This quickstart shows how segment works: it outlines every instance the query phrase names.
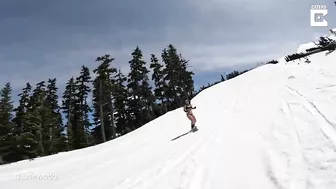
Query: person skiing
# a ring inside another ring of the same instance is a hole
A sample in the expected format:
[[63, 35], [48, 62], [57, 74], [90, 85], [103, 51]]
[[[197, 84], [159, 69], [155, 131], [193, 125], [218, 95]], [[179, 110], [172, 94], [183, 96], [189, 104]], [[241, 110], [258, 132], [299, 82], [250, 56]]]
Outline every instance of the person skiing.
[[192, 111], [192, 109], [196, 109], [196, 105], [194, 108], [190, 103], [189, 100], [185, 100], [184, 105], [184, 113], [185, 111], [188, 118], [191, 122], [191, 128], [192, 130], [197, 129], [195, 125], [196, 121], [196, 119]]

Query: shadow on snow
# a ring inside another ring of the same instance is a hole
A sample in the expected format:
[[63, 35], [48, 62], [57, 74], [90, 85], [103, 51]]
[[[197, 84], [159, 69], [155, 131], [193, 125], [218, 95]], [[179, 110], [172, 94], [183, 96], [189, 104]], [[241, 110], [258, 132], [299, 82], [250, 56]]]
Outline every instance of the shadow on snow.
[[176, 137], [170, 140], [173, 141], [188, 134], [192, 132], [190, 131], [189, 131], [185, 133]]

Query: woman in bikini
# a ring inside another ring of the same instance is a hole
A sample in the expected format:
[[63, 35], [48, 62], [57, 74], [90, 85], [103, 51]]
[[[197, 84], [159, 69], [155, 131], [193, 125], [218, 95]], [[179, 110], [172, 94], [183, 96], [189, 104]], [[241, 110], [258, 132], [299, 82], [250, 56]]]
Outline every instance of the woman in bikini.
[[190, 100], [185, 100], [184, 107], [184, 111], [185, 111], [188, 118], [191, 122], [191, 129], [193, 130], [198, 128], [195, 127], [196, 119], [193, 113], [192, 114], [192, 109], [196, 109], [196, 105], [195, 107], [192, 107], [192, 106], [189, 101]]

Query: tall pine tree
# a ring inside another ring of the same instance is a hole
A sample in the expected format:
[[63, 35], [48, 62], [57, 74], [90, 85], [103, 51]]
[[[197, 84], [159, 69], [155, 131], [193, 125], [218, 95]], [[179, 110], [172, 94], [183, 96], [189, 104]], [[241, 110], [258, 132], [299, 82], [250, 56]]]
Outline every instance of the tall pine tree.
[[58, 97], [57, 92], [58, 88], [56, 86], [56, 78], [48, 80], [48, 84], [46, 90], [46, 100], [47, 112], [45, 121], [44, 125], [45, 129], [45, 137], [44, 135], [46, 154], [49, 154], [48, 155], [57, 153], [60, 151], [64, 150], [65, 139], [62, 135], [63, 129], [63, 122], [61, 112], [61, 108], [58, 103]]
[[188, 66], [188, 61], [184, 60], [181, 55], [177, 53], [177, 49], [172, 45], [167, 46], [169, 47], [164, 49], [161, 55], [162, 59], [165, 64], [165, 67], [163, 71], [164, 75], [164, 80], [166, 84], [167, 82], [167, 87], [165, 91], [165, 95], [169, 106], [169, 110], [172, 110], [181, 106], [183, 99], [187, 99], [191, 98], [191, 97], [194, 92], [194, 84], [192, 76], [193, 72], [187, 70]]
[[12, 89], [10, 83], [7, 83], [4, 88], [1, 89], [0, 94], [0, 164], [5, 162], [3, 161], [11, 162], [13, 159], [13, 155], [15, 154], [14, 147], [15, 149], [15, 144], [13, 144], [14, 139], [12, 118], [13, 104], [11, 93], [12, 93]]
[[113, 88], [113, 92], [115, 109], [116, 125], [117, 133], [120, 135], [126, 134], [126, 133], [131, 131], [131, 129], [128, 122], [128, 113], [126, 108], [127, 102], [128, 92], [126, 88], [125, 83], [127, 79], [123, 73], [119, 70], [118, 69], [118, 73], [116, 76], [116, 82]]
[[192, 71], [188, 71], [189, 61], [185, 60], [180, 53], [179, 58], [180, 70], [179, 81], [180, 81], [179, 83], [182, 89], [181, 94], [183, 95], [180, 97], [184, 98], [180, 100], [180, 102], [184, 99], [191, 99], [193, 95], [194, 97], [195, 92], [194, 85], [193, 77], [194, 73]]
[[157, 117], [167, 112], [167, 108], [164, 99], [165, 101], [165, 91], [167, 87], [167, 86], [164, 80], [164, 73], [163, 71], [164, 67], [161, 63], [160, 65], [158, 58], [153, 54], [151, 54], [151, 61], [150, 68], [153, 69], [152, 80], [154, 83], [155, 88], [154, 91], [155, 99], [156, 101], [154, 109], [156, 116]]
[[115, 58], [110, 57], [110, 55], [106, 55], [97, 58], [96, 61], [100, 63], [100, 64], [97, 68], [92, 71], [97, 75], [93, 82], [93, 103], [94, 111], [93, 115], [96, 127], [94, 129], [94, 135], [97, 143], [104, 142], [112, 139], [116, 137], [116, 129], [114, 123], [115, 123], [114, 116], [114, 109], [112, 99], [113, 99], [112, 94], [112, 88], [114, 84], [114, 78], [117, 71], [111, 64]]
[[153, 96], [149, 82], [148, 75], [149, 71], [146, 67], [146, 63], [143, 59], [142, 50], [137, 46], [132, 54], [133, 60], [129, 61], [130, 65], [130, 72], [128, 76], [128, 82], [127, 86], [131, 95], [128, 102], [128, 107], [130, 112], [133, 117], [131, 125], [135, 128], [139, 127], [153, 119], [153, 109], [152, 111], [154, 100]]
[[74, 77], [70, 78], [66, 84], [65, 90], [62, 97], [62, 110], [65, 116], [67, 121], [66, 122], [64, 130], [66, 130], [66, 146], [67, 150], [70, 150], [75, 149], [74, 144], [74, 139], [73, 128], [74, 124], [76, 127], [76, 121], [74, 117], [76, 105], [75, 92], [76, 88], [75, 90]]
[[76, 149], [84, 147], [86, 147], [91, 143], [90, 140], [90, 135], [89, 128], [91, 125], [89, 118], [89, 114], [91, 111], [91, 109], [87, 103], [89, 94], [90, 94], [91, 90], [89, 84], [91, 83], [91, 79], [90, 72], [88, 68], [89, 67], [82, 66], [81, 73], [80, 71], [80, 76], [76, 78], [75, 87], [76, 85], [76, 91], [74, 95], [76, 100], [75, 106], [77, 111], [76, 112], [74, 116], [75, 116], [77, 121], [75, 130], [73, 131], [75, 136], [75, 147]]
[[15, 133], [16, 139], [16, 156], [17, 160], [28, 159], [38, 156], [38, 141], [35, 136], [37, 132], [38, 128], [36, 124], [34, 123], [35, 119], [34, 114], [32, 111], [31, 94], [32, 87], [30, 83], [26, 83], [26, 87], [22, 89], [22, 92], [18, 95], [20, 98], [19, 102], [19, 106], [14, 109], [16, 116], [13, 120], [16, 125]]
[[46, 123], [47, 123], [48, 108], [46, 102], [46, 90], [45, 81], [44, 81], [37, 83], [29, 102], [28, 117], [28, 123], [30, 127], [34, 128], [34, 132], [35, 140], [38, 141], [38, 147], [37, 152], [39, 156], [42, 156], [47, 155], [46, 146], [46, 137], [45, 137], [49, 132], [49, 128], [48, 128]]

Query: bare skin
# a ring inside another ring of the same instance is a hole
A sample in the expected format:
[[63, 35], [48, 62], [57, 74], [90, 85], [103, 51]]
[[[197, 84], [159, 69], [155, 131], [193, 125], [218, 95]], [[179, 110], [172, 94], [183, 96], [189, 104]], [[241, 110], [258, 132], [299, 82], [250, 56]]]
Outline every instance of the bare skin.
[[188, 100], [186, 100], [185, 103], [184, 107], [184, 111], [185, 111], [188, 118], [191, 122], [192, 126], [194, 126], [196, 122], [196, 119], [192, 111], [192, 109], [196, 109], [196, 107], [194, 107], [190, 104]]

